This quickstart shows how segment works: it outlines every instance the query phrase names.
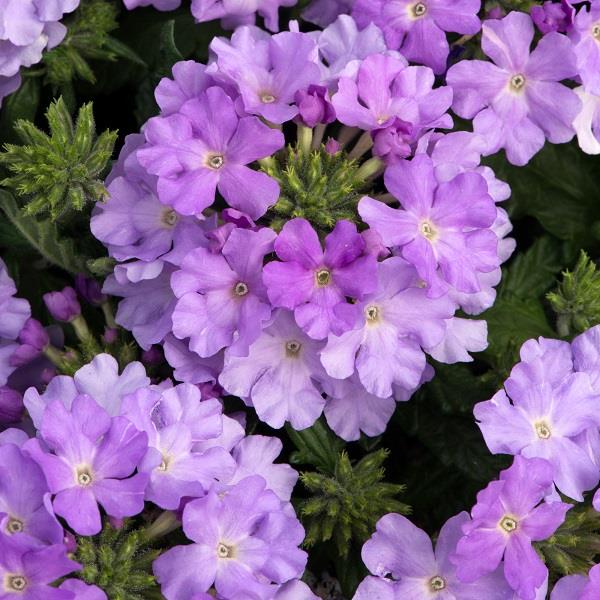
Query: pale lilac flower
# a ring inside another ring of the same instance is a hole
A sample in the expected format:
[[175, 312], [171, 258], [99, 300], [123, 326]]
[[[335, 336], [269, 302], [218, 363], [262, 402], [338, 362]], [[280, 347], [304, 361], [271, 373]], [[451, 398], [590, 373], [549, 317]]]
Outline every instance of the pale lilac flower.
[[480, 30], [481, 24], [477, 15], [481, 6], [481, 0], [424, 0], [416, 2], [412, 0], [356, 0], [352, 13], [359, 26], [363, 27], [372, 21], [383, 30], [389, 49], [399, 49], [408, 60], [426, 65], [437, 74], [445, 72], [450, 48], [446, 36], [446, 32], [454, 32], [464, 34], [475, 34]]
[[10, 77], [0, 76], [0, 109], [2, 106], [3, 100], [8, 96], [14, 92], [20, 87], [21, 83], [21, 78], [19, 73]]
[[266, 120], [275, 123], [284, 123], [294, 118], [298, 113], [298, 108], [295, 104], [297, 91], [306, 89], [312, 84], [320, 84], [320, 71], [316, 61], [317, 48], [315, 42], [308, 34], [297, 32], [284, 32], [271, 36], [257, 32], [255, 27], [240, 27], [228, 41], [224, 38], [215, 38], [210, 45], [210, 49], [216, 56], [216, 61], [213, 66], [219, 70], [213, 76], [222, 78], [230, 85], [235, 85], [241, 97], [246, 112], [262, 116]]
[[401, 161], [389, 167], [385, 174], [385, 186], [400, 202], [404, 209], [394, 209], [381, 202], [365, 197], [359, 202], [359, 212], [364, 221], [377, 231], [386, 245], [390, 247], [397, 247], [404, 258], [415, 266], [421, 278], [427, 283], [429, 296], [435, 297], [446, 293], [450, 285], [462, 292], [471, 293], [479, 292], [482, 288], [477, 275], [495, 270], [501, 264], [498, 255], [498, 238], [490, 228], [494, 222], [497, 214], [494, 202], [489, 195], [486, 180], [475, 172], [461, 173], [448, 182], [438, 184], [434, 174], [433, 161], [426, 155], [420, 154], [411, 161]]
[[353, 126], [369, 131], [384, 128], [393, 124], [396, 117], [412, 125], [416, 132], [439, 127], [452, 127], [452, 118], [446, 113], [452, 102], [452, 90], [446, 86], [433, 89], [435, 77], [433, 71], [427, 67], [413, 66], [407, 67], [403, 58], [378, 54], [367, 57], [361, 64], [356, 79], [342, 76], [338, 83], [338, 92], [333, 96], [332, 101], [339, 121], [346, 125]]
[[202, 357], [212, 356], [228, 346], [230, 354], [247, 355], [249, 346], [259, 337], [264, 322], [271, 317], [271, 309], [262, 279], [264, 256], [272, 252], [275, 234], [269, 227], [256, 231], [234, 228], [219, 253], [215, 254], [203, 248], [197, 248], [186, 256], [179, 271], [174, 272], [171, 278], [171, 286], [178, 300], [173, 313], [173, 332], [179, 339], [190, 338], [189, 348]]
[[546, 1], [541, 5], [535, 5], [531, 7], [530, 14], [534, 22], [540, 31], [544, 34], [551, 32], [559, 32], [564, 33], [568, 31], [573, 24], [576, 11], [569, 0], [561, 0], [559, 4], [552, 1]]
[[298, 478], [298, 474], [289, 464], [275, 464], [275, 459], [282, 453], [283, 445], [278, 438], [259, 435], [250, 435], [239, 441], [233, 450], [232, 455], [238, 465], [233, 476], [227, 483], [232, 485], [251, 475], [260, 475], [265, 479], [267, 489], [273, 490], [282, 501], [289, 501], [294, 487]]
[[63, 540], [63, 529], [56, 518], [52, 509], [49, 490], [44, 474], [39, 466], [17, 446], [12, 443], [0, 444], [0, 535], [25, 535], [44, 544], [60, 544]]
[[302, 16], [303, 19], [324, 28], [328, 26], [336, 20], [339, 16], [343, 16], [350, 12], [355, 0], [312, 0], [308, 7], [303, 11]]
[[[456, 577], [455, 568], [450, 559], [462, 534], [462, 528], [470, 523], [469, 515], [465, 511], [449, 519], [441, 529], [434, 551], [430, 538], [425, 532], [418, 528], [405, 517], [398, 514], [388, 514], [381, 518], [376, 525], [376, 531], [362, 548], [362, 559], [373, 575], [381, 577], [391, 574], [396, 583], [383, 579], [383, 583], [376, 584], [370, 580], [367, 586], [374, 590], [381, 588], [384, 600], [407, 599], [424, 600], [441, 598], [467, 600], [506, 600], [508, 596], [508, 588], [500, 571], [486, 575], [472, 583], [463, 583]], [[365, 591], [361, 590], [354, 600], [361, 600]], [[370, 596], [364, 596], [365, 600]]]
[[247, 213], [252, 218], [258, 218], [278, 199], [279, 185], [265, 174], [251, 169], [246, 165], [273, 153], [284, 145], [283, 135], [260, 122], [256, 117], [238, 117], [232, 100], [220, 87], [210, 87], [197, 98], [187, 101], [176, 114], [165, 117], [155, 117], [149, 120], [144, 131], [148, 144], [136, 153], [139, 161], [151, 174], [158, 176], [157, 190], [160, 201], [184, 215], [199, 214], [214, 202], [217, 188], [230, 205]]
[[2, 600], [75, 600], [75, 596], [71, 591], [55, 588], [51, 584], [68, 574], [80, 569], [82, 566], [68, 558], [66, 548], [61, 544], [41, 547], [28, 537], [24, 536], [10, 536], [0, 532], [0, 579], [2, 586], [0, 593]]
[[102, 589], [94, 585], [87, 585], [84, 581], [77, 579], [66, 579], [59, 587], [60, 590], [66, 590], [74, 594], [73, 600], [108, 600], [108, 598]]
[[600, 153], [600, 95], [591, 94], [585, 91], [584, 87], [579, 87], [574, 90], [579, 97], [582, 103], [581, 110], [573, 121], [573, 126], [576, 132], [578, 142], [580, 147], [585, 153], [595, 155]]
[[60, 401], [67, 410], [71, 410], [72, 404], [75, 398], [80, 395], [86, 395], [94, 399], [111, 416], [119, 416], [121, 409], [122, 398], [140, 388], [148, 386], [150, 382], [143, 365], [139, 362], [130, 362], [119, 375], [119, 365], [115, 358], [107, 354], [99, 354], [88, 364], [80, 368], [72, 377], [61, 375], [54, 377], [50, 382], [43, 393], [39, 393], [35, 388], [29, 388], [24, 394], [24, 403], [35, 426], [39, 430], [42, 425], [42, 417], [47, 406], [56, 401]]
[[499, 391], [491, 400], [477, 404], [473, 410], [487, 445], [492, 452], [546, 458], [554, 467], [554, 481], [558, 489], [569, 497], [581, 501], [583, 497], [583, 492], [596, 486], [600, 477], [600, 471], [585, 451], [574, 439], [588, 428], [598, 426], [597, 407], [599, 398], [592, 390], [588, 376], [583, 373], [567, 375], [557, 386], [545, 381], [514, 385], [510, 377], [504, 384], [511, 398], [503, 391]]
[[52, 505], [56, 514], [62, 516], [73, 530], [81, 535], [93, 535], [99, 533], [102, 527], [98, 503], [113, 517], [133, 516], [143, 511], [145, 490], [149, 476], [140, 473], [132, 475], [146, 451], [148, 439], [146, 433], [139, 432], [130, 421], [122, 417], [111, 417], [95, 400], [85, 395], [77, 395], [69, 412], [60, 400], [53, 401], [44, 411], [40, 432], [43, 441], [52, 452], [47, 452], [36, 438], [27, 443], [25, 449], [40, 466], [44, 472], [50, 491], [54, 496]]
[[27, 300], [14, 297], [17, 291], [15, 284], [9, 274], [5, 264], [0, 258], [0, 338], [6, 340], [16, 340], [26, 322], [32, 314]]
[[281, 428], [287, 420], [296, 429], [301, 430], [313, 424], [322, 412], [325, 402], [321, 395], [317, 382], [326, 376], [319, 360], [319, 353], [323, 346], [323, 342], [317, 342], [308, 337], [296, 324], [292, 314], [282, 309], [275, 317], [272, 325], [262, 331], [261, 336], [251, 345], [248, 357], [238, 357], [226, 355], [224, 367], [219, 377], [219, 382], [229, 393], [250, 401], [255, 408], [259, 418], [274, 428]]
[[590, 3], [589, 10], [584, 6], [580, 9], [575, 17], [574, 24], [569, 33], [577, 60], [577, 73], [581, 79], [586, 92], [600, 96], [600, 5], [596, 0]]
[[551, 536], [564, 521], [566, 512], [573, 506], [559, 501], [548, 503], [543, 501], [553, 477], [552, 466], [544, 459], [516, 456], [511, 467], [501, 472], [499, 481], [493, 481], [483, 490], [478, 493], [477, 503], [470, 512], [473, 520], [462, 525], [464, 536], [459, 540], [452, 560], [456, 565], [457, 579], [466, 583], [474, 582], [497, 569], [504, 557], [503, 570], [506, 581], [522, 600], [536, 600], [536, 590], [546, 582], [548, 570], [532, 546], [532, 542], [544, 540]]
[[211, 357], [202, 359], [196, 353], [189, 350], [189, 340], [179, 340], [169, 333], [164, 340], [163, 347], [167, 361], [174, 369], [174, 375], [177, 380], [182, 382], [198, 384], [208, 382], [216, 382], [219, 373], [222, 369], [223, 365], [223, 353], [216, 354]]
[[306, 564], [306, 553], [297, 548], [304, 536], [304, 531], [297, 519], [284, 511], [282, 501], [272, 492], [265, 489], [265, 480], [258, 475], [243, 480], [221, 496], [212, 490], [204, 497], [188, 503], [183, 511], [183, 531], [193, 543], [185, 546], [176, 546], [161, 555], [154, 563], [154, 572], [160, 584], [163, 595], [169, 600], [191, 600], [195, 594], [207, 591], [213, 584], [218, 594], [231, 599], [242, 592], [249, 593], [270, 587], [271, 582], [284, 583], [300, 576]]
[[393, 257], [379, 263], [379, 289], [356, 305], [358, 316], [355, 328], [339, 336], [329, 336], [327, 345], [321, 354], [321, 361], [329, 375], [337, 379], [346, 379], [356, 372], [360, 381], [368, 392], [381, 398], [388, 398], [394, 394], [393, 385], [409, 391], [419, 387], [426, 365], [424, 349], [433, 348], [442, 341], [446, 330], [446, 320], [454, 316], [455, 304], [445, 296], [435, 299], [427, 298], [426, 290], [418, 285], [419, 279], [416, 270], [400, 257]]
[[427, 351], [435, 360], [448, 364], [460, 362], [473, 362], [470, 352], [480, 352], [486, 349], [488, 345], [487, 332], [487, 322], [484, 320], [477, 320], [454, 317], [446, 321], [446, 331], [443, 340], [436, 346]]
[[81, 315], [81, 307], [78, 301], [76, 292], [72, 287], [68, 286], [61, 291], [49, 292], [43, 295], [44, 302], [51, 316], [58, 321], [63, 322], [69, 322]]
[[360, 300], [375, 290], [377, 285], [377, 263], [375, 257], [365, 252], [366, 244], [353, 223], [343, 220], [337, 222], [334, 229], [325, 239], [325, 251], [321, 246], [317, 233], [306, 219], [295, 218], [286, 223], [275, 241], [274, 248], [280, 261], [272, 261], [266, 264], [263, 271], [263, 277], [269, 299], [274, 307], [282, 307], [293, 310], [297, 324], [313, 339], [324, 339], [331, 331], [338, 336], [352, 327], [355, 317], [345, 298], [349, 297]]
[[550, 600], [594, 600], [600, 596], [600, 565], [596, 565], [589, 570], [588, 577], [581, 575], [572, 575], [561, 578], [555, 585], [551, 594]]
[[129, 10], [140, 7], [151, 6], [161, 11], [167, 11], [174, 10], [181, 5], [181, 0], [123, 0], [125, 7]]
[[453, 110], [461, 117], [474, 120], [474, 130], [486, 138], [488, 145], [485, 154], [493, 154], [504, 147], [511, 164], [524, 165], [543, 147], [546, 138], [553, 143], [568, 142], [574, 135], [572, 124], [582, 105], [575, 93], [559, 81], [575, 76], [577, 72], [575, 56], [570, 40], [559, 33], [551, 32], [541, 39], [534, 51], [529, 53], [534, 34], [534, 27], [530, 17], [524, 13], [513, 11], [501, 20], [486, 21], [483, 26], [482, 47], [484, 53], [492, 59], [493, 63], [479, 60], [461, 61], [448, 70], [447, 81], [454, 91]]
[[162, 391], [143, 388], [125, 398], [122, 413], [138, 430], [146, 433], [148, 437], [148, 450], [139, 463], [139, 471], [150, 475], [144, 498], [165, 509], [174, 510], [178, 508], [183, 497], [202, 497], [216, 480], [230, 481], [235, 469], [235, 461], [227, 451], [218, 447], [211, 448], [203, 452], [195, 451], [194, 447], [197, 442], [220, 435], [222, 431], [221, 406], [217, 399], [201, 402], [199, 388], [188, 383]]

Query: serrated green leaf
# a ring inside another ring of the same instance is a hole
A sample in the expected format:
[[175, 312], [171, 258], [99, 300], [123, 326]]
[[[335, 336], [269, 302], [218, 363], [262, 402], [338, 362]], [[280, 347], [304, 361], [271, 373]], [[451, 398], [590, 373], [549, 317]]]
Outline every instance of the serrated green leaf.
[[113, 53], [115, 57], [124, 58], [137, 65], [146, 68], [147, 66], [144, 60], [133, 50], [130, 47], [114, 37], [108, 36], [104, 44], [104, 48]]
[[73, 240], [60, 238], [56, 225], [46, 221], [39, 221], [32, 217], [23, 215], [13, 196], [6, 191], [0, 190], [0, 206], [11, 223], [19, 232], [22, 237], [44, 258], [51, 263], [74, 275], [86, 271], [86, 258], [79, 255], [74, 246]]

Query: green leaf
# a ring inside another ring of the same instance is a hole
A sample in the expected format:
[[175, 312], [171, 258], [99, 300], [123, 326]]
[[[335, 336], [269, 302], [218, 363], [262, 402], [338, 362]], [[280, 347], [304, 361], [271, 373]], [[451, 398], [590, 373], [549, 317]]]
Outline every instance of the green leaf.
[[86, 271], [86, 259], [77, 253], [72, 239], [61, 239], [56, 225], [47, 221], [39, 221], [32, 217], [23, 215], [12, 195], [5, 191], [0, 190], [0, 206], [11, 223], [23, 238], [44, 258], [51, 263], [74, 275]]
[[130, 47], [114, 37], [108, 36], [104, 44], [104, 48], [119, 58], [123, 58], [138, 66], [146, 68], [148, 66], [143, 59], [132, 49]]
[[298, 464], [311, 465], [326, 473], [333, 473], [336, 465], [339, 453], [344, 446], [343, 441], [333, 434], [321, 418], [312, 426], [306, 429], [298, 431], [289, 426], [286, 427], [286, 432], [298, 450], [292, 454], [290, 459], [293, 464]]
[[0, 142], [14, 142], [19, 138], [13, 128], [16, 122], [22, 119], [33, 121], [37, 113], [40, 101], [41, 79], [40, 77], [25, 76], [19, 89], [14, 93], [4, 100], [0, 114]]

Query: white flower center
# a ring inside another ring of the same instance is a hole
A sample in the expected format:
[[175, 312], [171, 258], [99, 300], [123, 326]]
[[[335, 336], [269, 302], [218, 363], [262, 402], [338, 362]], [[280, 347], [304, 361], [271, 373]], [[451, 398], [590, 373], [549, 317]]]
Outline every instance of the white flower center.
[[427, 221], [423, 221], [420, 226], [420, 230], [423, 236], [427, 239], [431, 241], [437, 236], [437, 232], [431, 223]]
[[380, 308], [374, 305], [370, 305], [365, 308], [364, 312], [368, 324], [373, 324], [379, 321], [380, 317]]
[[89, 486], [93, 482], [93, 478], [91, 474], [90, 469], [86, 467], [79, 467], [76, 472], [76, 478], [77, 482], [80, 486], [85, 487]]
[[547, 439], [551, 437], [551, 430], [547, 423], [543, 421], [539, 421], [534, 424], [534, 426], [537, 436], [541, 439]]
[[263, 93], [260, 95], [260, 99], [263, 104], [270, 104], [275, 102], [276, 98], [273, 94], [269, 93]]
[[600, 23], [597, 23], [593, 25], [592, 30], [592, 35], [596, 40], [600, 41]]
[[205, 162], [206, 166], [214, 170], [218, 170], [223, 167], [224, 163], [224, 156], [220, 154], [210, 154], [207, 158]]
[[171, 209], [165, 209], [161, 216], [161, 221], [165, 226], [169, 227], [173, 227], [177, 223], [178, 219], [177, 213]]
[[411, 6], [411, 12], [413, 17], [418, 18], [422, 17], [423, 16], [427, 13], [427, 7], [425, 3], [423, 2], [419, 2]]
[[20, 533], [24, 531], [24, 522], [14, 517], [10, 517], [6, 525], [6, 531], [10, 534]]
[[436, 575], [429, 580], [429, 587], [431, 591], [436, 592], [444, 590], [446, 587], [446, 582], [442, 576]]
[[321, 269], [316, 272], [315, 278], [318, 286], [322, 287], [327, 286], [330, 282], [331, 278], [331, 274], [329, 270], [325, 269]]
[[290, 340], [285, 343], [286, 355], [289, 357], [297, 357], [301, 349], [302, 345], [301, 343], [295, 340]]
[[521, 74], [516, 74], [511, 78], [510, 82], [510, 86], [513, 91], [519, 91], [525, 86], [526, 80], [525, 76]]
[[21, 575], [15, 575], [7, 574], [4, 579], [4, 588], [6, 592], [20, 592], [24, 591], [27, 586], [27, 581], [25, 577]]
[[499, 524], [500, 526], [505, 532], [510, 533], [514, 532], [518, 526], [518, 521], [512, 517], [505, 515], [501, 520]]
[[157, 468], [157, 470], [164, 473], [165, 472], [169, 470], [170, 465], [172, 461], [172, 457], [164, 455], [163, 456], [161, 462]]
[[219, 558], [233, 558], [234, 554], [234, 548], [223, 543], [219, 543], [217, 547], [217, 554]]
[[249, 293], [249, 289], [246, 283], [239, 281], [234, 287], [234, 294], [237, 296], [242, 297], [248, 294]]

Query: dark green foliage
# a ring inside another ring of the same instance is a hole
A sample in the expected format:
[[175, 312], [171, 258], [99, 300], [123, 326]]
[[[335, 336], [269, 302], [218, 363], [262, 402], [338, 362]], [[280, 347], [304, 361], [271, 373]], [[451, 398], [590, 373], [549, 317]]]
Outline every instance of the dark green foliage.
[[343, 151], [333, 155], [328, 153], [322, 145], [319, 150], [306, 153], [290, 146], [280, 156], [262, 163], [262, 169], [280, 183], [281, 191], [279, 200], [267, 215], [274, 229], [279, 230], [287, 220], [296, 217], [306, 218], [317, 230], [329, 232], [338, 220], [343, 219], [355, 222], [358, 220], [357, 207], [358, 202], [368, 191], [369, 185], [360, 175], [358, 162], [350, 159]]
[[106, 131], [97, 137], [91, 102], [80, 109], [75, 123], [71, 117], [63, 99], [59, 99], [51, 104], [46, 113], [50, 134], [44, 133], [30, 121], [20, 120], [15, 127], [23, 145], [6, 144], [0, 156], [0, 165], [4, 165], [10, 173], [0, 184], [13, 190], [25, 202], [24, 213], [30, 215], [49, 213], [53, 221], [72, 210], [80, 211], [88, 204], [102, 199], [107, 193], [101, 178], [111, 157], [117, 136], [116, 132]]

